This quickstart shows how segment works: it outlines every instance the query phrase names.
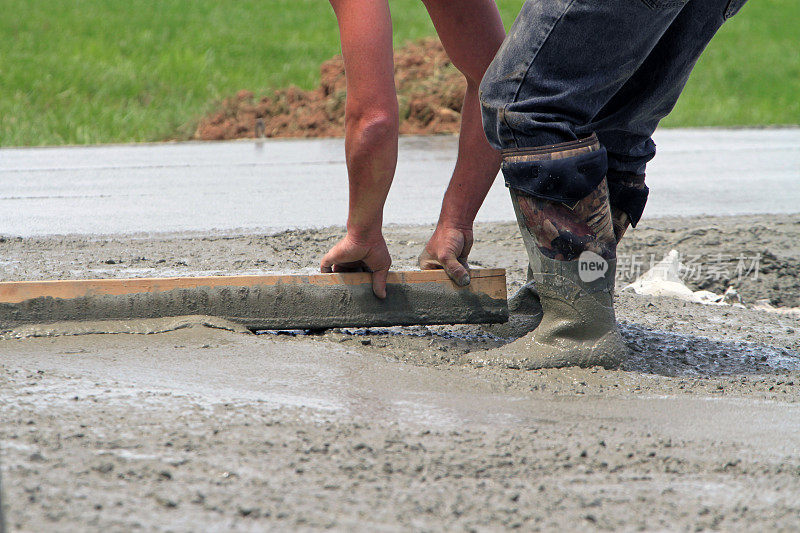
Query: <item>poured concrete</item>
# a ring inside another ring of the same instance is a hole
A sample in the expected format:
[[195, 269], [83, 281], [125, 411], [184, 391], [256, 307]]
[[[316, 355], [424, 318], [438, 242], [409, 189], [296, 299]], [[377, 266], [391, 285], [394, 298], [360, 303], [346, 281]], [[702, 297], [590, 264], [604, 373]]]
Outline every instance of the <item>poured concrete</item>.
[[[380, 347], [383, 335], [255, 336], [192, 327], [156, 335], [97, 335], [0, 341], [0, 398], [4, 422], [0, 427], [9, 520], [14, 531], [201, 531], [332, 530], [337, 531], [584, 530], [595, 524], [609, 530], [659, 530], [788, 531], [797, 529], [800, 481], [800, 407], [796, 375], [751, 375], [672, 378], [652, 373], [575, 369], [528, 372], [444, 365], [406, 364], [394, 360], [392, 349]], [[429, 334], [423, 341], [445, 345], [448, 341]]]
[[[464, 352], [500, 347], [494, 326], [438, 326], [329, 330], [322, 335], [250, 334], [222, 320], [195, 318], [124, 321], [23, 328], [20, 338], [0, 338], [0, 452], [9, 526], [15, 531], [424, 531], [651, 530], [795, 531], [800, 513], [800, 340], [797, 317], [764, 312], [750, 304], [760, 299], [798, 307], [800, 232], [797, 215], [645, 220], [623, 239], [618, 257], [629, 259], [618, 275], [630, 282], [632, 255], [661, 257], [674, 247], [690, 257], [726, 255], [734, 282], [737, 256], [763, 252], [759, 276], [746, 275], [737, 286], [748, 307], [703, 305], [619, 291], [616, 313], [631, 353], [621, 370], [561, 369], [526, 371], [458, 365]], [[0, 277], [11, 279], [209, 275], [234, 271], [269, 272], [317, 268], [318, 260], [342, 234], [341, 227], [264, 236], [245, 233], [224, 235], [184, 234], [47, 237], [0, 241]], [[515, 223], [478, 226], [471, 259], [474, 265], [506, 267], [511, 293], [524, 282], [527, 259]], [[397, 269], [411, 269], [432, 228], [391, 226], [384, 232]], [[702, 287], [722, 293], [723, 281]], [[700, 277], [686, 280], [697, 290]]]
[[[317, 139], [313, 140], [284, 140], [14, 149], [0, 149], [0, 235], [91, 234], [242, 229], [272, 231], [343, 224], [347, 215], [347, 183], [343, 139]], [[648, 167], [648, 182], [652, 190], [644, 218], [669, 215], [735, 215], [749, 213], [793, 213], [800, 204], [800, 128], [763, 130], [659, 130], [655, 136], [659, 153]], [[436, 222], [441, 201], [455, 162], [457, 138], [453, 136], [402, 137], [397, 172], [384, 215], [385, 223], [419, 224]], [[514, 220], [513, 212], [502, 179], [497, 179], [476, 219], [480, 222]]]

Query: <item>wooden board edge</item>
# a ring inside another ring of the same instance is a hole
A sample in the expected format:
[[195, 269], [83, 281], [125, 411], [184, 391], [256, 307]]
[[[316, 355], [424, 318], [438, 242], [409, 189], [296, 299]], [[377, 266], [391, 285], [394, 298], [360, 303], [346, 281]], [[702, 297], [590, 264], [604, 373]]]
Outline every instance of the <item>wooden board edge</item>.
[[[367, 273], [335, 273], [331, 274], [319, 274], [219, 276], [154, 278], [133, 278], [70, 280], [16, 281], [0, 282], [0, 304], [15, 304], [41, 297], [51, 297], [65, 299], [98, 295], [118, 295], [165, 291], [182, 288], [271, 286], [281, 284], [307, 284], [323, 286], [371, 284], [371, 276]], [[494, 299], [505, 298], [505, 269], [471, 269], [472, 282], [468, 288], [461, 289], [486, 293]], [[439, 283], [450, 284], [458, 290], [443, 270], [428, 270], [424, 271], [391, 271], [386, 282], [392, 284]]]

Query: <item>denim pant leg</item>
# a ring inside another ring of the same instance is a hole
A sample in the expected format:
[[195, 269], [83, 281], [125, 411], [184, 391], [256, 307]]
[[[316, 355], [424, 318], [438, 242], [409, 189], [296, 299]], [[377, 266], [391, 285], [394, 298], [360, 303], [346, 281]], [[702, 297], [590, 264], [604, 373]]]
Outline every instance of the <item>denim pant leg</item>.
[[491, 144], [498, 149], [537, 147], [578, 140], [578, 130], [590, 123], [611, 98], [640, 67], [688, 0], [529, 0], [525, 4], [493, 62], [488, 69], [481, 84], [481, 99], [485, 132]]
[[686, 4], [639, 68], [598, 113], [591, 123], [578, 129], [579, 135], [596, 134], [608, 153], [608, 175], [610, 186], [616, 176], [628, 174], [644, 175], [646, 163], [654, 157], [656, 148], [651, 136], [659, 123], [674, 107], [698, 58], [722, 24], [740, 9], [746, 0], [692, 0]]

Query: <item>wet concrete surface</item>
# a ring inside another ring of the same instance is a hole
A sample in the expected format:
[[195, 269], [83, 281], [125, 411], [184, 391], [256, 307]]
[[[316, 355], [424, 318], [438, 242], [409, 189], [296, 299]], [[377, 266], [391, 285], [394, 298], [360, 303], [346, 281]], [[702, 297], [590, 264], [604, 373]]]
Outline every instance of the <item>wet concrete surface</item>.
[[565, 369], [529, 372], [451, 365], [444, 358], [435, 366], [398, 360], [393, 345], [383, 346], [378, 332], [370, 344], [337, 342], [337, 333], [318, 336], [254, 335], [200, 327], [190, 327], [153, 335], [89, 335], [0, 341], [0, 394], [4, 420], [0, 432], [11, 531], [236, 531], [291, 530], [403, 531], [412, 530], [793, 530], [797, 524], [800, 481], [800, 383], [796, 372], [668, 377], [639, 370]]
[[[84, 388], [72, 386], [67, 396], [40, 387], [38, 396], [23, 401], [49, 405], [74, 403], [73, 396], [109, 401], [98, 385], [117, 391], [146, 390], [157, 397], [183, 397], [202, 405], [259, 405], [265, 409], [308, 408], [310, 417], [400, 425], [406, 430], [471, 428], [496, 430], [546, 425], [556, 419], [595, 424], [609, 424], [656, 432], [665, 439], [710, 440], [724, 436], [724, 440], [747, 442], [751, 449], [764, 453], [793, 454], [800, 448], [800, 403], [754, 402], [735, 397], [695, 398], [684, 395], [659, 395], [615, 394], [592, 398], [589, 410], [582, 395], [551, 396], [532, 393], [526, 383], [504, 384], [504, 375], [518, 377], [516, 370], [474, 369], [459, 365], [434, 368], [405, 364], [387, 356], [330, 342], [330, 338], [258, 336], [199, 327], [191, 327], [158, 335], [85, 336], [3, 342], [3, 366], [54, 375], [66, 375], [85, 384]], [[577, 370], [577, 380], [611, 384], [617, 379], [614, 372]]]
[[[797, 316], [754, 309], [751, 303], [765, 297], [776, 305], [797, 305], [800, 221], [796, 215], [648, 219], [626, 235], [619, 253], [662, 256], [673, 247], [688, 255], [728, 257], [726, 276], [712, 283], [686, 282], [719, 292], [734, 284], [747, 307], [704, 305], [619, 292], [615, 303], [630, 357], [619, 370], [569, 368], [528, 372], [457, 364], [465, 352], [501, 346], [495, 326], [445, 326], [329, 330], [322, 334], [248, 333], [222, 320], [205, 318], [32, 326], [0, 341], [0, 450], [10, 531], [192, 531], [335, 530], [358, 531], [459, 530], [796, 530], [800, 514], [800, 340]], [[12, 238], [0, 239], [0, 263], [4, 279], [161, 276], [314, 269], [320, 257], [341, 235], [342, 227], [266, 234], [248, 232]], [[471, 259], [474, 265], [506, 267], [512, 292], [524, 282], [527, 260], [514, 223], [479, 223]], [[397, 269], [410, 269], [432, 226], [390, 226], [385, 233]], [[736, 276], [737, 255], [749, 256], [764, 253], [756, 275]]]
[[[341, 225], [346, 218], [347, 190], [342, 139], [312, 139], [44, 148], [0, 149], [0, 235], [89, 234], [246, 229], [274, 230]], [[652, 193], [644, 216], [768, 213], [794, 213], [800, 203], [800, 128], [752, 130], [659, 130], [655, 136], [659, 153], [648, 169], [648, 180]], [[417, 224], [434, 222], [455, 160], [457, 137], [447, 136], [401, 138], [398, 172], [386, 206], [385, 223]], [[481, 222], [514, 220], [502, 179], [497, 179], [477, 219]]]
[[[562, 369], [525, 372], [454, 364], [460, 354], [501, 344], [488, 325], [328, 331], [322, 335], [247, 334], [214, 320], [118, 325], [120, 334], [107, 324], [32, 329], [33, 334], [53, 336], [0, 339], [0, 448], [9, 528], [13, 531], [212, 531], [313, 530], [384, 531], [429, 530], [797, 530], [800, 507], [800, 329], [796, 315], [769, 313], [752, 305], [762, 298], [777, 306], [798, 306], [798, 215], [654, 218], [666, 204], [674, 213], [767, 211], [796, 213], [798, 129], [730, 132], [660, 132], [661, 153], [651, 173], [653, 199], [646, 218], [622, 243], [619, 257], [661, 257], [673, 247], [720, 275], [691, 278], [691, 289], [738, 290], [747, 306], [709, 306], [619, 292], [615, 306], [631, 356], [620, 370]], [[344, 216], [344, 175], [340, 140], [267, 142], [256, 148], [252, 142], [1, 151], [0, 235], [19, 233], [31, 238], [0, 238], [0, 279], [59, 279], [315, 271], [320, 257], [342, 235], [342, 227], [268, 234], [233, 228], [340, 224]], [[403, 150], [442, 145], [402, 165], [388, 221], [434, 220], [452, 159], [453, 138], [404, 138]], [[527, 260], [514, 223], [478, 223], [471, 261], [476, 266], [508, 268], [511, 293], [524, 282]], [[396, 268], [412, 268], [432, 226], [392, 226], [385, 231]], [[482, 217], [504, 217], [505, 193], [498, 184]], [[755, 271], [737, 277], [738, 257], [761, 257]], [[181, 156], [168, 165], [148, 153]], [[61, 231], [84, 235], [43, 237]], [[267, 174], [274, 187], [260, 187]], [[176, 233], [129, 234], [190, 229]]]

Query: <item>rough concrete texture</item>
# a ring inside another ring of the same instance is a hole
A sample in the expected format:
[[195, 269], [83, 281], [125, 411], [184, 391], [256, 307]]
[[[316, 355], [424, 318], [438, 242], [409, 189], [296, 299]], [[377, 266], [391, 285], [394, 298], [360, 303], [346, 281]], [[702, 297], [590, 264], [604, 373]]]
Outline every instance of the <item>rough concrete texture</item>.
[[263, 329], [317, 329], [348, 327], [479, 323], [497, 323], [506, 321], [508, 316], [506, 300], [472, 290], [438, 282], [387, 283], [387, 298], [380, 300], [374, 296], [371, 283], [322, 285], [301, 283], [268, 285], [179, 288], [167, 291], [116, 295], [94, 295], [71, 298], [38, 297], [16, 304], [0, 303], [0, 334], [24, 324], [45, 324], [64, 321], [84, 321], [161, 318], [188, 315], [203, 315], [220, 317], [254, 330]]
[[[621, 370], [569, 369], [524, 372], [456, 364], [464, 352], [503, 345], [496, 325], [337, 329], [318, 334], [236, 333], [236, 326], [197, 317], [172, 323], [149, 322], [134, 331], [149, 334], [98, 335], [87, 325], [80, 335], [0, 340], [0, 450], [9, 528], [13, 531], [151, 530], [155, 531], [374, 530], [661, 530], [792, 531], [800, 527], [800, 326], [797, 317], [766, 312], [752, 304], [763, 297], [778, 305], [798, 305], [799, 217], [762, 217], [648, 220], [624, 239], [619, 255], [653, 251], [659, 259], [673, 247], [686, 254], [772, 254], [759, 265], [759, 278], [689, 281], [693, 289], [735, 284], [747, 307], [715, 306], [622, 293], [617, 295], [618, 316], [630, 354]], [[310, 269], [341, 233], [339, 229], [271, 235], [53, 237], [0, 243], [7, 279], [45, 279], [50, 277], [196, 275], [235, 271]], [[511, 223], [476, 227], [475, 264], [509, 268], [510, 292], [524, 281], [525, 256]], [[431, 227], [390, 227], [386, 234], [397, 268], [410, 268]], [[119, 332], [133, 322], [117, 322]]]

